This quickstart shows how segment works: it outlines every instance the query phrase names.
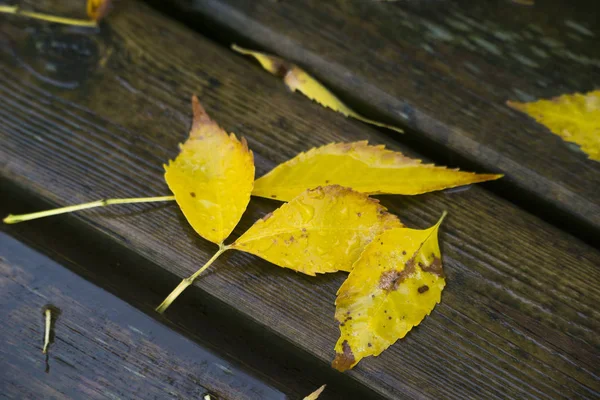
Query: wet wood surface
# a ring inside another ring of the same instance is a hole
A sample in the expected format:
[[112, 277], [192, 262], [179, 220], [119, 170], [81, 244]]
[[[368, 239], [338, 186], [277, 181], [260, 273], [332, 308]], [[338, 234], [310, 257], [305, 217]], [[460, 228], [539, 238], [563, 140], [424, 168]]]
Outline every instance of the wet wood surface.
[[[285, 89], [281, 83], [259, 69], [249, 60], [238, 56], [138, 2], [123, 2], [97, 32], [35, 23], [15, 18], [2, 20], [0, 139], [1, 178], [47, 204], [62, 205], [113, 197], [135, 197], [168, 194], [161, 165], [177, 154], [177, 144], [185, 139], [191, 122], [190, 94], [197, 94], [209, 113], [229, 131], [246, 137], [254, 153], [258, 176], [307, 148], [335, 141], [367, 140], [419, 157], [388, 134], [347, 120]], [[353, 371], [340, 376], [366, 389], [363, 397], [416, 398], [557, 398], [596, 397], [600, 389], [597, 365], [600, 343], [597, 333], [600, 328], [597, 306], [600, 252], [484, 189], [492, 184], [413, 197], [382, 196], [381, 201], [410, 227], [424, 228], [433, 224], [445, 209], [449, 214], [440, 235], [444, 266], [449, 279], [440, 304], [421, 325], [379, 357], [364, 359]], [[312, 278], [279, 268], [250, 255], [234, 253], [224, 255], [182, 298], [204, 297], [218, 301], [293, 348], [300, 350], [321, 367], [332, 361], [338, 332], [333, 319], [335, 292], [346, 276], [341, 273]], [[191, 274], [216, 251], [216, 247], [197, 237], [174, 205], [128, 205], [81, 213], [67, 218], [106, 238], [107, 245], [120, 247], [148, 261], [148, 277], [169, 275], [172, 282]], [[233, 237], [238, 235], [279, 203], [254, 198]], [[169, 311], [177, 313], [178, 302]]]
[[[2, 288], [0, 338], [2, 342], [0, 378], [3, 397], [27, 399], [53, 398], [121, 399], [202, 398], [207, 394], [214, 398], [285, 399], [285, 395], [175, 332], [119, 299], [92, 284], [4, 232], [0, 232], [0, 284]], [[42, 351], [45, 326], [44, 310], [51, 309], [51, 342], [46, 356]]]
[[505, 106], [506, 100], [529, 101], [574, 92], [587, 92], [600, 87], [600, 27], [597, 1], [540, 0], [531, 8], [506, 0], [481, 2], [476, 0], [446, 1], [359, 1], [351, 0], [319, 1], [171, 0], [182, 12], [174, 14], [196, 30], [209, 31], [212, 38], [226, 45], [231, 41], [277, 54], [299, 64], [369, 115], [377, 116], [410, 129], [406, 136], [388, 132], [389, 136], [447, 164], [472, 163], [488, 170], [507, 174], [498, 193], [575, 233], [597, 241], [600, 232], [600, 163], [591, 160], [574, 144], [564, 141], [533, 120]]

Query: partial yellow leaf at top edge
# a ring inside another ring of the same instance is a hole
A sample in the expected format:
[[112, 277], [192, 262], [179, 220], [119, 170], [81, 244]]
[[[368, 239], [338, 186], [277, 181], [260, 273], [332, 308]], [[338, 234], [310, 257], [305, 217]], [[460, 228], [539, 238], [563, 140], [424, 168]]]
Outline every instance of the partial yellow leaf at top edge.
[[261, 65], [266, 70], [272, 74], [282, 78], [290, 90], [294, 91], [298, 90], [310, 99], [347, 117], [353, 118], [365, 123], [403, 133], [404, 131], [400, 128], [364, 117], [354, 111], [347, 106], [327, 88], [298, 66], [280, 58], [272, 55], [243, 48], [233, 44], [231, 49], [242, 54], [253, 56]]
[[198, 234], [209, 241], [220, 244], [227, 238], [239, 221], [248, 204], [252, 190], [255, 170], [252, 153], [243, 137], [240, 142], [233, 133], [229, 135], [209, 117], [195, 96], [192, 98], [194, 119], [188, 140], [180, 146], [180, 153], [175, 160], [165, 166], [165, 179], [185, 217]]
[[326, 387], [326, 385], [322, 385], [322, 386], [312, 393], [304, 398], [303, 400], [316, 400], [324, 390]]
[[229, 247], [256, 255], [274, 264], [310, 275], [340, 271], [350, 271], [352, 266], [364, 248], [375, 236], [388, 229], [402, 226], [397, 217], [389, 212], [375, 199], [341, 186], [328, 186], [307, 190], [262, 219], [258, 221]]
[[445, 282], [437, 234], [443, 216], [435, 226], [425, 230], [402, 228], [387, 230], [373, 240], [365, 249], [354, 265], [352, 271], [337, 293], [335, 318], [340, 324], [340, 337], [335, 347], [336, 355], [332, 366], [341, 371], [351, 369], [364, 357], [378, 355], [399, 339], [403, 338], [412, 328], [420, 323], [440, 301]]
[[102, 19], [107, 15], [110, 10], [111, 0], [87, 0], [87, 4], [86, 8], [88, 17], [93, 20], [98, 21]]
[[292, 159], [276, 167], [268, 173], [255, 181], [253, 195], [285, 201], [292, 199], [307, 188], [333, 184], [349, 187], [361, 193], [374, 194], [391, 194], [414, 195], [464, 185], [497, 179], [503, 175], [485, 174], [478, 174], [440, 167], [430, 164], [422, 164], [420, 160], [408, 158], [400, 153], [389, 150], [382, 146], [371, 146], [365, 141], [349, 143], [333, 143], [301, 153]]
[[527, 114], [565, 140], [578, 144], [591, 160], [600, 161], [600, 89], [584, 94], [568, 94], [548, 100], [544, 99], [529, 103], [507, 102], [509, 106]]

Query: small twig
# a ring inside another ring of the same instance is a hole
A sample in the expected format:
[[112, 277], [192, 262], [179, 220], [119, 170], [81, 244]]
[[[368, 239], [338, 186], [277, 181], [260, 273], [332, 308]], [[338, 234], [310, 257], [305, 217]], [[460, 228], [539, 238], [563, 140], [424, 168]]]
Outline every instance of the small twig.
[[48, 347], [50, 343], [51, 321], [51, 310], [52, 309], [48, 308], [45, 311], [45, 334], [44, 339], [43, 354], [46, 354], [47, 352]]
[[149, 202], [158, 202], [175, 200], [175, 196], [163, 196], [159, 197], [137, 198], [108, 199], [98, 200], [93, 202], [70, 206], [53, 209], [34, 213], [17, 215], [9, 215], [2, 221], [7, 224], [13, 224], [40, 218], [92, 208], [118, 204], [144, 203]]
[[180, 283], [165, 299], [155, 310], [156, 311], [161, 314], [165, 312], [167, 308], [171, 305], [184, 290], [192, 284], [197, 277], [209, 267], [210, 267], [215, 260], [223, 253], [231, 248], [230, 246], [225, 246], [221, 243], [219, 246], [219, 250], [214, 254], [212, 258], [208, 260], [206, 264], [189, 277], [184, 279]]
[[0, 13], [16, 15], [44, 21], [57, 23], [74, 26], [91, 27], [98, 27], [97, 22], [93, 20], [89, 20], [69, 18], [36, 12], [30, 11], [22, 10], [17, 6], [10, 6], [2, 5], [0, 8]]

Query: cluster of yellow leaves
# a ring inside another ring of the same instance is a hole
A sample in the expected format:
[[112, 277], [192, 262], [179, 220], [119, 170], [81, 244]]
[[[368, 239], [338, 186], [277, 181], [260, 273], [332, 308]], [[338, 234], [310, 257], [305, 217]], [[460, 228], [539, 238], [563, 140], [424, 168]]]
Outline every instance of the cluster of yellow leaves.
[[579, 94], [565, 95], [548, 100], [541, 100], [529, 103], [508, 102], [508, 106], [526, 113], [547, 127], [554, 133], [567, 141], [576, 143], [593, 160], [600, 161], [600, 89], [586, 94]]
[[[502, 175], [482, 175], [426, 164], [380, 146], [370, 146], [367, 142], [333, 143], [301, 153], [255, 181], [254, 161], [245, 139], [226, 132], [209, 116], [194, 95], [192, 103], [194, 117], [189, 137], [180, 147], [180, 154], [165, 166], [165, 179], [173, 195], [152, 198], [110, 199], [23, 215], [8, 215], [4, 223], [16, 223], [58, 214], [114, 204], [175, 200], [193, 229], [202, 237], [218, 245], [219, 249], [205, 265], [178, 285], [156, 310], [162, 313], [205, 270], [225, 251], [236, 250], [256, 255], [278, 266], [313, 276], [318, 273], [351, 272], [337, 294], [335, 319], [339, 322], [341, 336], [335, 348], [337, 354], [332, 366], [341, 371], [351, 368], [364, 357], [379, 354], [421, 322], [439, 301], [445, 284], [437, 235], [441, 220], [431, 228], [423, 230], [408, 229], [369, 194], [398, 194], [411, 195], [499, 178]], [[287, 202], [276, 210], [259, 220], [230, 245], [224, 244], [245, 211], [252, 194]]]
[[[253, 156], [244, 139], [238, 140], [234, 134], [228, 134], [212, 121], [194, 96], [193, 101], [194, 119], [189, 138], [182, 146], [178, 157], [165, 166], [165, 178], [185, 216], [199, 235], [221, 246], [218, 254], [231, 249], [251, 253], [279, 266], [310, 275], [347, 270], [351, 274], [338, 292], [336, 317], [340, 324], [341, 334], [334, 366], [340, 370], [351, 368], [363, 357], [380, 353], [421, 321], [440, 299], [444, 281], [437, 238], [438, 224], [427, 230], [409, 229], [368, 194], [379, 193], [415, 194], [499, 178], [499, 175], [479, 175], [425, 164], [379, 146], [370, 146], [365, 142], [331, 144], [302, 153], [254, 182]], [[223, 244], [241, 217], [250, 199], [251, 194], [286, 201], [281, 207], [258, 221], [231, 245]], [[163, 312], [183, 289], [179, 288], [166, 304], [160, 305]], [[183, 281], [185, 289], [197, 275]]]

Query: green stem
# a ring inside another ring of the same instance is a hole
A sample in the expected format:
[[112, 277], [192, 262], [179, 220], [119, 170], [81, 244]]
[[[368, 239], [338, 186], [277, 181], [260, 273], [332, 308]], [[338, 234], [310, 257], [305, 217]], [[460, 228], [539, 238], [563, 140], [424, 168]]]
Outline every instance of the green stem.
[[76, 19], [57, 16], [41, 13], [23, 10], [22, 10], [17, 6], [10, 6], [4, 5], [0, 7], [0, 13], [3, 13], [17, 15], [39, 20], [57, 23], [74, 26], [93, 27], [97, 27], [97, 22], [93, 20]]
[[13, 224], [40, 218], [77, 211], [98, 207], [102, 207], [110, 205], [153, 202], [171, 201], [176, 199], [174, 196], [163, 196], [159, 197], [135, 198], [109, 199], [98, 200], [93, 202], [59, 208], [38, 212], [28, 214], [14, 215], [9, 215], [2, 221], [7, 224]]
[[177, 298], [186, 288], [190, 286], [199, 275], [212, 265], [213, 262], [223, 253], [231, 248], [230, 246], [225, 246], [221, 243], [219, 245], [219, 249], [207, 262], [207, 263], [198, 270], [192, 275], [187, 278], [183, 279], [180, 283], [165, 299], [155, 310], [156, 311], [161, 314], [165, 312], [166, 310]]

